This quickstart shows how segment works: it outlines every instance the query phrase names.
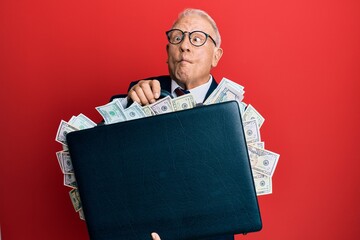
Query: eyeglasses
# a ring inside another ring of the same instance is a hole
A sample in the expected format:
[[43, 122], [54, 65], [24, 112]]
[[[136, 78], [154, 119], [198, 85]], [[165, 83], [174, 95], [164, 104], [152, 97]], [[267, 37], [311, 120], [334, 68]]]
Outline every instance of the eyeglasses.
[[191, 32], [183, 31], [179, 29], [172, 29], [168, 31], [166, 31], [166, 33], [169, 43], [170, 43], [175, 45], [180, 43], [184, 40], [185, 34], [186, 33], [188, 33], [190, 43], [195, 46], [199, 47], [205, 44], [208, 38], [210, 38], [215, 45], [216, 48], [216, 43], [214, 39], [208, 34], [202, 31], [193, 31]]

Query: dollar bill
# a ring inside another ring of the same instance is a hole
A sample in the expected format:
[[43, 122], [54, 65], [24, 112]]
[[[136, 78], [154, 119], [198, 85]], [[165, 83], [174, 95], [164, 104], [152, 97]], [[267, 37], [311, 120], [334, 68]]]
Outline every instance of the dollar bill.
[[240, 102], [239, 107], [242, 118], [243, 120], [243, 115], [247, 106], [247, 104], [243, 102]]
[[64, 174], [64, 185], [68, 187], [75, 188], [77, 188], [77, 184], [76, 179], [74, 174]]
[[142, 108], [137, 102], [133, 102], [128, 108], [123, 111], [125, 115], [127, 120], [129, 120], [141, 118], [146, 117], [146, 115], [142, 109]]
[[258, 129], [258, 124], [256, 119], [253, 119], [249, 121], [244, 121], [243, 124], [246, 141], [248, 144], [251, 143], [259, 142], [261, 141], [259, 127]]
[[273, 174], [275, 170], [280, 155], [276, 153], [264, 149], [260, 149], [250, 145], [248, 145], [248, 148], [251, 166], [253, 171], [263, 174], [267, 176], [272, 177]]
[[261, 149], [265, 149], [265, 142], [255, 142], [247, 144]]
[[168, 96], [159, 100], [154, 103], [150, 104], [149, 106], [156, 115], [161, 114], [172, 112], [174, 111], [171, 100], [170, 96]]
[[77, 189], [73, 189], [69, 191], [69, 195], [74, 208], [76, 212], [79, 212], [81, 210], [82, 206], [81, 199], [80, 200], [80, 195]]
[[210, 95], [204, 103], [204, 105], [207, 105], [221, 102], [233, 100], [237, 100], [240, 103], [242, 101], [244, 92], [244, 87], [224, 77], [217, 87]]
[[96, 109], [100, 114], [103, 118], [105, 122], [105, 124], [110, 124], [125, 121], [127, 120], [125, 115], [123, 111], [125, 111], [124, 110], [121, 104], [118, 99], [116, 99], [111, 102], [102, 106], [100, 106], [96, 107]]
[[254, 183], [257, 195], [259, 196], [260, 195], [271, 194], [272, 192], [272, 178], [263, 174], [257, 173], [258, 172], [253, 172]]
[[57, 151], [56, 154], [62, 173], [67, 174], [73, 173], [74, 171], [72, 164], [72, 163], [69, 152], [65, 151]]
[[174, 111], [178, 111], [188, 109], [194, 108], [196, 106], [196, 102], [193, 95], [191, 93], [180, 96], [174, 99], [172, 99], [172, 103], [174, 110]]
[[76, 116], [72, 116], [68, 122], [70, 124], [71, 126], [71, 124], [76, 118]]
[[69, 152], [62, 151], [61, 154], [61, 156], [64, 173], [74, 173], [74, 171], [71, 159]]
[[231, 86], [235, 88], [240, 92], [243, 94], [245, 93], [244, 88], [243, 86], [229, 79], [224, 77], [220, 83], [221, 84], [226, 84]]
[[241, 100], [242, 102], [243, 97], [242, 93], [238, 91], [234, 88], [231, 86], [224, 86], [218, 93], [211, 98], [209, 97], [206, 101], [208, 102], [204, 105], [211, 104], [212, 104], [224, 102], [234, 100], [238, 102], [240, 104]]
[[84, 114], [80, 113], [78, 116], [74, 116], [70, 119], [68, 123], [76, 128], [80, 130], [90, 128], [95, 127], [97, 124], [90, 119], [86, 116]]
[[217, 88], [218, 89], [215, 89], [213, 93], [214, 93], [215, 96], [219, 90], [220, 92], [221, 90], [224, 86], [231, 86], [236, 89], [243, 94], [245, 93], [244, 88], [244, 87], [237, 83], [236, 83], [233, 81], [229, 79], [224, 77], [220, 82]]
[[62, 161], [62, 156], [61, 155], [63, 151], [58, 151], [57, 153], [56, 151], [56, 156], [61, 170], [62, 172], [63, 173], [64, 173], [64, 169]]
[[64, 145], [67, 145], [66, 139], [66, 135], [70, 132], [79, 130], [77, 129], [66, 122], [67, 121], [61, 120], [60, 124], [58, 128], [55, 140], [60, 143]]
[[62, 147], [63, 151], [69, 151], [68, 146], [63, 144], [62, 143]]
[[111, 100], [113, 101], [117, 101], [118, 103], [119, 104], [120, 104], [123, 109], [125, 109], [128, 103], [127, 97], [123, 97], [125, 98], [115, 98]]
[[79, 211], [79, 215], [80, 219], [85, 221], [85, 217], [84, 212], [82, 207]]
[[248, 121], [254, 119], [256, 119], [258, 123], [259, 128], [261, 127], [265, 120], [261, 114], [250, 104], [249, 103], [243, 115], [243, 119], [244, 121]]
[[145, 105], [147, 106], [143, 106], [142, 109], [146, 116], [154, 116], [155, 114], [155, 112], [148, 106], [150, 105]]

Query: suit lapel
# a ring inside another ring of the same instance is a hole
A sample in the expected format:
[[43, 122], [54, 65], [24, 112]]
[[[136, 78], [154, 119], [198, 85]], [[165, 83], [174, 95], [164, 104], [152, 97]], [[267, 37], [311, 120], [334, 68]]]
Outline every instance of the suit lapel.
[[163, 89], [169, 92], [171, 92], [171, 80], [170, 76], [160, 76], [155, 79], [159, 80], [162, 90]]
[[204, 101], [205, 101], [216, 88], [218, 85], [215, 79], [214, 80], [214, 76], [213, 79], [209, 89], [207, 93], [206, 94]]

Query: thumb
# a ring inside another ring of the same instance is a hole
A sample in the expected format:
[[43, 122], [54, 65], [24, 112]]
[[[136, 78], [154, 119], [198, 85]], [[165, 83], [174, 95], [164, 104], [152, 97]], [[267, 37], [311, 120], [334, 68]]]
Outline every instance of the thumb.
[[159, 235], [157, 233], [153, 232], [152, 234], [151, 232], [152, 240], [161, 240]]

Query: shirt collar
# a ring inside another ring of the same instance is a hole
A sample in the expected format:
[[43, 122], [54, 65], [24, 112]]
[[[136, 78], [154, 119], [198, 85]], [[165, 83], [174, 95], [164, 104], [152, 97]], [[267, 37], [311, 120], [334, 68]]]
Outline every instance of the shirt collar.
[[[188, 90], [191, 94], [192, 93], [195, 99], [196, 103], [203, 103], [203, 102], [208, 91], [211, 85], [213, 78], [211, 74], [209, 80], [205, 83], [192, 89]], [[171, 92], [172, 96], [176, 97], [175, 89], [179, 87], [180, 87], [172, 78], [171, 83]]]

